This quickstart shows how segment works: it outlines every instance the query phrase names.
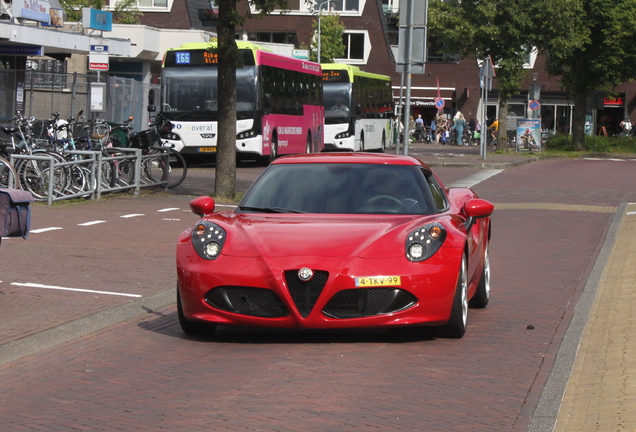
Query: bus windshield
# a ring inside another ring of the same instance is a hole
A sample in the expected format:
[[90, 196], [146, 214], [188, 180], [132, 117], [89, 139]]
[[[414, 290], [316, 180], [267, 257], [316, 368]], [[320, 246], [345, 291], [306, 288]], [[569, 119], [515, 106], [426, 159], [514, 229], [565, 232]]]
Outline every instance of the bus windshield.
[[324, 82], [323, 85], [324, 98], [325, 116], [325, 124], [349, 123], [351, 112], [351, 83], [330, 83]]
[[[201, 67], [195, 66], [187, 68], [165, 68], [163, 78], [164, 88], [162, 106], [162, 114], [170, 120], [195, 121], [218, 120], [218, 67]], [[256, 66], [247, 66], [241, 69], [237, 69], [236, 86], [236, 105], [237, 119], [254, 118], [257, 107], [256, 92]]]

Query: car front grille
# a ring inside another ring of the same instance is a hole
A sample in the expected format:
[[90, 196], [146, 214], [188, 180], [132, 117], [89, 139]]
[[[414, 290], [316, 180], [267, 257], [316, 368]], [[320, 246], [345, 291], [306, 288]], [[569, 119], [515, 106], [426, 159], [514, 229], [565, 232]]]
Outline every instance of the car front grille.
[[246, 287], [218, 287], [208, 292], [205, 297], [207, 303], [219, 309], [239, 314], [258, 317], [273, 318], [288, 316], [289, 312], [285, 305], [275, 293], [269, 289]]
[[334, 295], [322, 311], [327, 316], [340, 319], [357, 318], [393, 313], [407, 308], [415, 304], [417, 300], [413, 295], [404, 290], [395, 288], [373, 288], [369, 289], [353, 289], [343, 290]]
[[305, 318], [309, 315], [320, 295], [327, 281], [329, 273], [325, 271], [314, 271], [314, 275], [312, 279], [308, 281], [302, 281], [298, 276], [298, 270], [290, 270], [284, 272], [286, 282], [291, 296], [301, 316]]

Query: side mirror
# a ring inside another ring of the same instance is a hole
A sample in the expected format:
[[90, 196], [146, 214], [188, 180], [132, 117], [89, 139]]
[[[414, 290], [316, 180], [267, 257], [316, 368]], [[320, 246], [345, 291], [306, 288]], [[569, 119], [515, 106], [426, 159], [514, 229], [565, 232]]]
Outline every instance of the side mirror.
[[475, 198], [467, 200], [464, 206], [464, 211], [467, 217], [475, 219], [478, 218], [482, 218], [490, 216], [494, 210], [494, 205], [488, 201], [482, 199]]
[[150, 89], [148, 93], [148, 99], [147, 97], [148, 106], [147, 108], [148, 112], [156, 112], [155, 99], [155, 89]]
[[467, 218], [464, 224], [466, 231], [469, 231], [473, 224], [476, 219], [488, 217], [493, 213], [494, 209], [494, 205], [488, 201], [482, 199], [474, 198], [466, 201], [464, 205], [464, 213], [466, 214]]
[[201, 217], [205, 216], [214, 212], [215, 205], [214, 198], [207, 196], [200, 196], [190, 201], [190, 208], [193, 213]]

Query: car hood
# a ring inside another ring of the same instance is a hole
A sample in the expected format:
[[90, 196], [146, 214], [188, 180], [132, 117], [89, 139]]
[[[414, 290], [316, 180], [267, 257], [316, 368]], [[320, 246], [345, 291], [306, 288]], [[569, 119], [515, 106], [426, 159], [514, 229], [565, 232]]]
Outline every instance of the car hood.
[[274, 257], [297, 256], [351, 257], [355, 256], [370, 258], [400, 256], [404, 254], [405, 236], [408, 231], [421, 224], [429, 222], [435, 218], [430, 216], [347, 215], [263, 214], [246, 213], [221, 216], [217, 213], [211, 220], [227, 228], [227, 240], [222, 252], [223, 255], [238, 256], [255, 256]]

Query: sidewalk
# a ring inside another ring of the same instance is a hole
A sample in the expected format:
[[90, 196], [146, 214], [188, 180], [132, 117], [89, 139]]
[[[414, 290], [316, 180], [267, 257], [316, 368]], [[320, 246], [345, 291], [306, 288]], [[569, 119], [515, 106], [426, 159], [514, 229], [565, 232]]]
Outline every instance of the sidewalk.
[[634, 332], [634, 315], [636, 311], [636, 298], [633, 293], [636, 288], [636, 269], [633, 258], [636, 253], [636, 203], [624, 203], [618, 210], [596, 263], [577, 305], [533, 417], [529, 432], [555, 431], [559, 432], [636, 430], [636, 346], [632, 340]]
[[[540, 153], [516, 153], [512, 152], [503, 154], [497, 154], [489, 151], [484, 159], [480, 154], [480, 150], [479, 146], [472, 146], [462, 147], [450, 145], [440, 145], [420, 143], [413, 143], [409, 145], [408, 154], [418, 158], [431, 167], [479, 168], [488, 169], [502, 169], [539, 161], [542, 157]], [[384, 152], [388, 154], [396, 153], [395, 147], [391, 147]], [[400, 154], [404, 154], [404, 149], [402, 145], [400, 147]]]

